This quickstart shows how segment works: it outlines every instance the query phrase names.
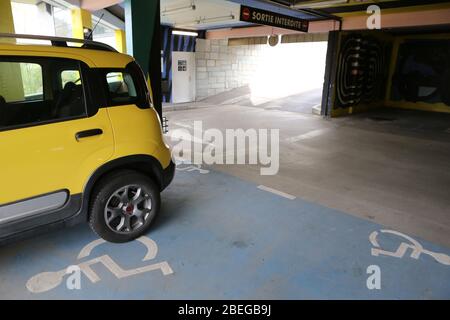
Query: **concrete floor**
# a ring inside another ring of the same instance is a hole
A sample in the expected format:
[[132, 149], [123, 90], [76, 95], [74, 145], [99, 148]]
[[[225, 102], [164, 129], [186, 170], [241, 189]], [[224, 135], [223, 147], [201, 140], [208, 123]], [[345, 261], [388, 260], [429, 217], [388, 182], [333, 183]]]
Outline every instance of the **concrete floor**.
[[[374, 256], [369, 238], [375, 232], [381, 232], [383, 227], [375, 223], [362, 219], [300, 199], [288, 199], [261, 189], [257, 185], [220, 172], [192, 170], [192, 166], [179, 166], [175, 181], [162, 195], [163, 203], [161, 212], [149, 234], [139, 242], [118, 245], [100, 242], [86, 224], [5, 246], [0, 251], [0, 299], [251, 299], [450, 299], [450, 249], [414, 237], [425, 249], [437, 254], [440, 262], [425, 252], [416, 259], [410, 257], [411, 251], [395, 257], [383, 255]], [[396, 251], [404, 240], [395, 235], [380, 233], [378, 240], [383, 250]], [[65, 274], [66, 267], [78, 265], [82, 271], [79, 290], [68, 290], [67, 283], [69, 276]], [[367, 283], [369, 266], [379, 266], [381, 274], [381, 290], [368, 290]], [[142, 259], [151, 251], [151, 259]]]
[[421, 237], [430, 241], [450, 247], [450, 115], [400, 110], [383, 110], [329, 121], [316, 116], [301, 113], [259, 108], [233, 104], [210, 108], [171, 112], [166, 113], [172, 129], [191, 127], [194, 120], [202, 120], [204, 128], [233, 129], [265, 128], [280, 129], [280, 173], [273, 177], [261, 177], [258, 166], [216, 166], [215, 169], [257, 184], [263, 184], [309, 201], [372, 221], [396, 230]]
[[265, 100], [260, 101], [257, 105], [249, 98], [242, 100], [237, 103], [238, 105], [243, 106], [256, 107], [266, 109], [275, 109], [281, 111], [287, 111], [307, 114], [311, 115], [313, 108], [321, 104], [323, 88], [319, 88], [307, 92], [303, 92], [298, 94], [292, 95], [284, 98], [265, 101]]
[[[279, 128], [281, 135], [281, 170], [276, 177], [260, 177], [259, 166], [218, 166], [198, 168], [190, 165], [180, 165], [173, 183], [163, 194], [162, 210], [149, 234], [138, 241], [120, 245], [104, 243], [97, 238], [86, 224], [9, 245], [0, 249], [0, 299], [450, 299], [450, 241], [449, 237], [450, 137], [448, 116], [389, 110], [330, 121], [306, 114], [236, 105], [203, 108], [167, 113], [172, 128], [190, 128], [194, 120], [204, 120], [204, 128]], [[81, 268], [81, 290], [69, 290], [66, 284], [69, 279], [64, 270], [73, 264]], [[380, 269], [381, 290], [368, 290], [368, 268], [374, 266]], [[287, 193], [282, 195], [271, 192], [267, 187]]]
[[275, 109], [281, 111], [286, 111], [309, 114], [309, 115], [313, 113], [313, 108], [317, 107], [321, 104], [323, 87], [304, 92], [299, 93], [286, 97], [278, 99], [274, 99], [257, 96], [254, 96], [251, 92], [250, 87], [244, 86], [210, 97], [198, 102], [181, 104], [164, 104], [164, 108], [165, 112], [205, 108], [203, 107], [237, 105], [242, 106], [255, 107], [265, 109]]

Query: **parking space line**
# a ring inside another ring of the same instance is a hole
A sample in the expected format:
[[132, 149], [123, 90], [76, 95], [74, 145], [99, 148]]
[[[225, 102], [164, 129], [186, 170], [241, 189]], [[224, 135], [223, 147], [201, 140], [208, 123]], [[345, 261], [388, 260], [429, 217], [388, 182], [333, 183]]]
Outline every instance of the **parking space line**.
[[291, 195], [275, 189], [263, 185], [259, 185], [261, 186], [258, 186], [258, 189], [283, 197], [290, 200], [295, 200], [296, 198], [295, 196]]
[[193, 126], [191, 125], [179, 122], [172, 122], [173, 125], [184, 128], [189, 129], [193, 129]]

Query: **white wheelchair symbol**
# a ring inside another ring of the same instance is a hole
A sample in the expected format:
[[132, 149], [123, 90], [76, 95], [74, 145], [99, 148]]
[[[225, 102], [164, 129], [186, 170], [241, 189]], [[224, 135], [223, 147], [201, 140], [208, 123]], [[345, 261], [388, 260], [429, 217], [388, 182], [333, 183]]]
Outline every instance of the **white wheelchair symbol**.
[[[104, 255], [79, 264], [77, 266], [86, 277], [94, 284], [100, 281], [101, 279], [92, 269], [91, 267], [96, 264], [101, 263], [113, 274], [119, 279], [123, 279], [129, 277], [153, 271], [160, 270], [164, 276], [173, 274], [173, 271], [168, 263], [164, 262], [153, 264], [143, 267], [130, 270], [123, 270], [109, 255]], [[49, 291], [59, 286], [63, 281], [67, 268], [63, 270], [55, 272], [46, 272], [38, 274], [29, 279], [26, 285], [29, 292], [36, 293], [41, 293]], [[142, 237], [136, 240], [144, 245], [148, 251], [142, 261], [145, 262], [155, 259], [158, 252], [157, 244], [151, 239], [147, 237]], [[92, 251], [98, 246], [107, 242], [101, 239], [100, 239], [92, 242], [85, 246], [80, 252], [77, 259], [80, 260], [89, 257]]]
[[185, 171], [186, 172], [193, 172], [197, 171], [199, 173], [203, 175], [209, 174], [211, 172], [208, 170], [202, 169], [202, 166], [185, 162], [179, 161], [177, 161], [177, 163], [176, 170], [181, 172]]
[[372, 251], [372, 255], [377, 257], [381, 255], [398, 258], [403, 258], [407, 254], [408, 250], [412, 250], [410, 257], [417, 260], [423, 255], [427, 255], [432, 257], [439, 263], [445, 265], [450, 265], [450, 256], [446, 255], [447, 254], [433, 252], [424, 248], [418, 241], [408, 236], [396, 231], [388, 230], [380, 230], [381, 234], [391, 234], [402, 238], [407, 241], [400, 244], [397, 250], [393, 252], [384, 250], [381, 247], [378, 240], [380, 233], [376, 231], [371, 234], [369, 239], [373, 246]]

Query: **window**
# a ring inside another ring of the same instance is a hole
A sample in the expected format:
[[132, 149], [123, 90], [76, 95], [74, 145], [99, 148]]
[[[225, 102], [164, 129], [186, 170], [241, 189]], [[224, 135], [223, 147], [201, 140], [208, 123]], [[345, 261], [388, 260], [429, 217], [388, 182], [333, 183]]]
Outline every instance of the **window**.
[[105, 89], [107, 97], [107, 107], [113, 106], [134, 105], [141, 109], [146, 109], [151, 107], [151, 100], [145, 77], [139, 65], [135, 62], [130, 62], [125, 68], [121, 69], [116, 68], [110, 69], [105, 68], [100, 70], [103, 78], [103, 86]]
[[43, 100], [43, 82], [42, 69], [39, 64], [29, 63], [18, 63], [0, 62], [0, 85], [1, 95], [5, 102], [14, 102], [39, 100]]
[[26, 58], [0, 57], [0, 130], [11, 129], [17, 127], [21, 127], [65, 120], [67, 119], [86, 116], [86, 109], [83, 85], [81, 77], [79, 62], [67, 59], [35, 58]]
[[79, 70], [65, 70], [61, 72], [61, 88], [65, 88], [64, 87], [68, 82], [72, 82], [76, 84], [80, 84], [81, 82], [81, 76]]
[[66, 8], [61, 8], [53, 6], [53, 17], [55, 33], [55, 36], [60, 37], [65, 37], [69, 38], [73, 36], [71, 20], [72, 19], [71, 10]]
[[106, 76], [108, 86], [108, 90], [112, 105], [119, 105], [132, 104], [136, 102], [138, 96], [135, 84], [132, 77], [129, 73], [121, 72], [108, 72]]
[[115, 30], [109, 27], [101, 21], [99, 21], [96, 28], [94, 29], [93, 34], [93, 40], [95, 41], [104, 43], [111, 46], [112, 47], [118, 49], [117, 46], [116, 38], [115, 34]]

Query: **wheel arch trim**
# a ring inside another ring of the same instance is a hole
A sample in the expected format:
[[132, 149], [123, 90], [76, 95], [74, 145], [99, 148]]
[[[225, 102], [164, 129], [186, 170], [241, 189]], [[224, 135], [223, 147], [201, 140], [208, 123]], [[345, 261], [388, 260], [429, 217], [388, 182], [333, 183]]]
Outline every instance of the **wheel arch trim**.
[[94, 171], [88, 180], [83, 190], [83, 210], [87, 212], [92, 192], [99, 181], [108, 174], [122, 169], [125, 170], [133, 170], [144, 174], [151, 178], [157, 185], [161, 192], [164, 183], [162, 166], [158, 160], [154, 157], [149, 155], [134, 155], [118, 158], [110, 161], [104, 164]]

